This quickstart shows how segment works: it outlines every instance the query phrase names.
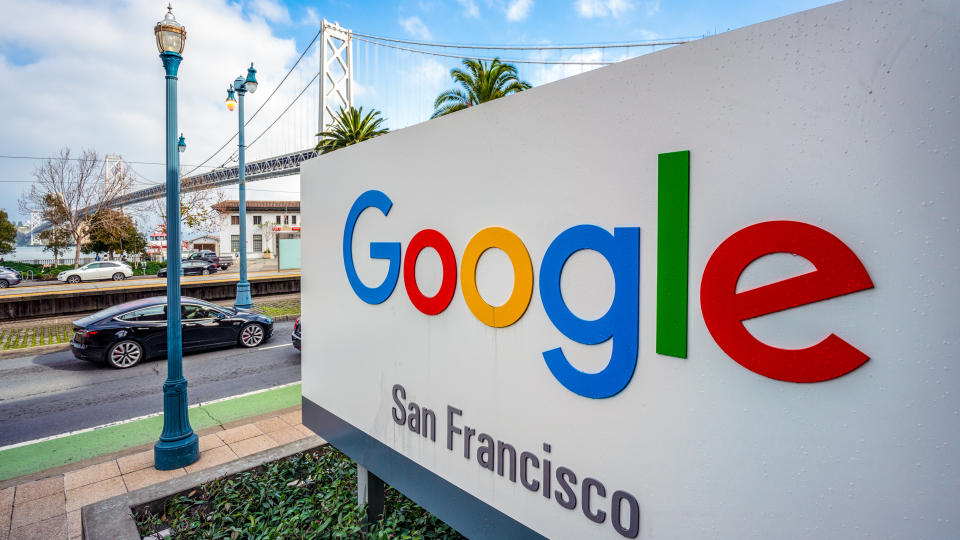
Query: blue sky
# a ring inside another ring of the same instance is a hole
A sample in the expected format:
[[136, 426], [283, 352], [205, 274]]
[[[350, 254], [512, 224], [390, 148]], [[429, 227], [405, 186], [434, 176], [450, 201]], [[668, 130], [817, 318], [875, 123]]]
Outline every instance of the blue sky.
[[[257, 94], [248, 97], [248, 109], [256, 109], [276, 86], [326, 18], [356, 32], [386, 37], [464, 44], [595, 44], [710, 35], [826, 4], [817, 0], [717, 2], [701, 0], [425, 0], [383, 1], [175, 0], [174, 13], [189, 31], [179, 82], [179, 127], [188, 140], [183, 164], [197, 164], [213, 154], [236, 130], [236, 115], [223, 108], [226, 85], [255, 61], [261, 84]], [[137, 188], [163, 181], [163, 75], [152, 35], [153, 24], [164, 15], [167, 0], [33, 0], [4, 3], [6, 26], [0, 37], [0, 115], [6, 122], [0, 133], [0, 155], [52, 157], [63, 147], [123, 155], [137, 172]], [[356, 45], [356, 104], [380, 109], [393, 129], [427, 120], [436, 94], [449, 87], [449, 69], [459, 62], [361, 44]], [[314, 85], [256, 147], [250, 147], [248, 160], [311, 147], [315, 140], [318, 91]], [[267, 127], [308, 83], [320, 60], [308, 58], [247, 129], [248, 142]], [[0, 207], [21, 220], [16, 201], [30, 184], [36, 160], [0, 158]], [[298, 177], [253, 183], [248, 190], [250, 199], [299, 199]], [[538, 85], [590, 68], [519, 65], [521, 78]], [[609, 53], [574, 50], [549, 54], [551, 59], [615, 60]], [[208, 167], [228, 162], [235, 143], [207, 163]], [[143, 230], [152, 230], [157, 218], [145, 214], [140, 220]], [[531, 53], [503, 53], [501, 58], [529, 58]], [[236, 198], [235, 190], [227, 189], [222, 196]]]

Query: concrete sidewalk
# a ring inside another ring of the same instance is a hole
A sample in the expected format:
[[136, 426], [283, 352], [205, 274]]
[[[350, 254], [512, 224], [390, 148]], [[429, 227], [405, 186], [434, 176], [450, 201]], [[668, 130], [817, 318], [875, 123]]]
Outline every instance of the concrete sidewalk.
[[101, 457], [25, 477], [22, 482], [0, 490], [0, 540], [74, 540], [82, 537], [80, 510], [83, 506], [176, 477], [241, 458], [251, 454], [300, 439], [314, 434], [302, 424], [301, 410], [298, 406], [198, 431], [201, 455], [197, 462], [187, 467], [170, 471], [160, 471], [154, 468], [152, 443]]

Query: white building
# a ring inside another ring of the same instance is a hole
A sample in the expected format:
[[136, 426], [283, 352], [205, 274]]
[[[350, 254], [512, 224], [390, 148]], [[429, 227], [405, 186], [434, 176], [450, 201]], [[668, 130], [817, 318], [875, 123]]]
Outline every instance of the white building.
[[[279, 236], [300, 235], [300, 201], [261, 201], [247, 200], [246, 205], [247, 253], [249, 258], [261, 258], [268, 249], [272, 254], [277, 252], [277, 240]], [[212, 208], [220, 214], [219, 255], [239, 253], [240, 237], [239, 202], [234, 199], [214, 204]]]

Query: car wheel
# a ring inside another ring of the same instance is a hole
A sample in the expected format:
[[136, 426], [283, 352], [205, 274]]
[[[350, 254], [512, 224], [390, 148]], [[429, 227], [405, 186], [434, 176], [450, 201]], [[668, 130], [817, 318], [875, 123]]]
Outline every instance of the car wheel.
[[82, 281], [81, 280], [80, 276], [76, 275], [72, 275], [67, 278], [67, 283], [74, 284], [80, 283]]
[[139, 363], [144, 355], [142, 346], [135, 341], [129, 340], [125, 340], [117, 343], [110, 347], [107, 353], [106, 360], [110, 366], [119, 369], [123, 369], [132, 367]]
[[5, 280], [0, 279], [0, 289], [4, 289], [8, 287], [9, 285], [9, 283]]
[[239, 342], [241, 346], [249, 348], [255, 347], [263, 343], [265, 336], [264, 329], [260, 324], [254, 323], [248, 323], [241, 328], [239, 338]]
[[210, 273], [211, 272], [207, 269], [203, 269], [202, 274], [205, 275], [209, 275]]
[[118, 272], [113, 275], [112, 278], [115, 281], [120, 281], [125, 279], [125, 275], [122, 273]]

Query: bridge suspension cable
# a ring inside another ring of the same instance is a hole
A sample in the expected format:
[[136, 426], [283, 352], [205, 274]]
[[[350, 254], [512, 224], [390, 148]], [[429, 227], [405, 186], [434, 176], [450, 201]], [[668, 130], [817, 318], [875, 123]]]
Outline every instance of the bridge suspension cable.
[[355, 32], [351, 33], [354, 38], [364, 38], [377, 41], [440, 48], [489, 50], [569, 50], [648, 47], [675, 45], [685, 43], [701, 38], [693, 37], [669, 38], [665, 40], [652, 40], [637, 42], [623, 42], [588, 44], [533, 45], [481, 45], [459, 44], [419, 41], [390, 38]]

